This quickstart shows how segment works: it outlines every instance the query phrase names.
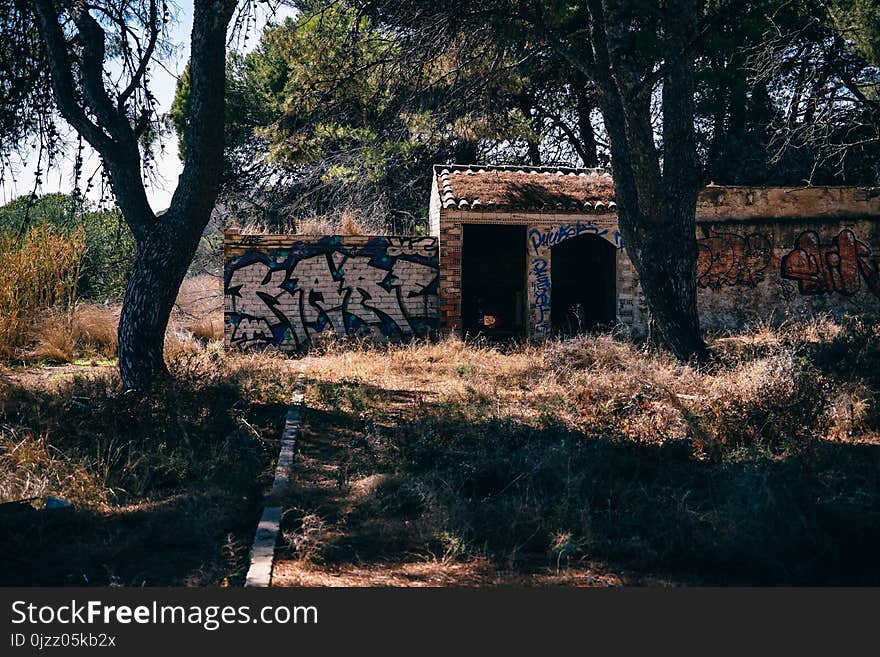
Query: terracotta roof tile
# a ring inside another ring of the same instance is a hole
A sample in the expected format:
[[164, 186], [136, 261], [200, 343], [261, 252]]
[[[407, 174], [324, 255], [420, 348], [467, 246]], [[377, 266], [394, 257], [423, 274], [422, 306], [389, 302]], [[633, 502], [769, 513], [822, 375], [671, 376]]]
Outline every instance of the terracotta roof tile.
[[549, 167], [524, 167], [457, 165], [436, 165], [434, 169], [441, 206], [446, 209], [489, 211], [512, 210], [563, 213], [612, 213], [616, 211], [612, 177], [602, 169], [584, 169]]

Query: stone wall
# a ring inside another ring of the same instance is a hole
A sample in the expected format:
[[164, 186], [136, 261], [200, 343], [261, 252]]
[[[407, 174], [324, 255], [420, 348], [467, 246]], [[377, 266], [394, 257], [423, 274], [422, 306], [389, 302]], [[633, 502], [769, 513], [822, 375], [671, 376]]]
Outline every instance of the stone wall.
[[437, 330], [439, 273], [437, 239], [433, 237], [250, 235], [228, 230], [224, 236], [225, 337], [227, 345], [242, 347], [277, 347], [286, 351], [300, 350], [322, 335], [359, 336], [382, 340], [390, 340], [430, 334]]
[[780, 322], [787, 318], [827, 312], [837, 316], [853, 313], [880, 313], [880, 190], [872, 188], [837, 187], [786, 188], [709, 187], [700, 192], [697, 209], [698, 267], [697, 276], [699, 309], [703, 327], [710, 329], [733, 329], [754, 321]]

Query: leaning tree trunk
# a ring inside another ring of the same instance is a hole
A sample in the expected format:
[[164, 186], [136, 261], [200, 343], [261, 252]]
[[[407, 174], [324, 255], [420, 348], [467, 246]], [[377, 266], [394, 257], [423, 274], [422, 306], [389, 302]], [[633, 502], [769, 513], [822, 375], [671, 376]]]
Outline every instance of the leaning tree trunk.
[[127, 283], [124, 301], [118, 327], [118, 348], [120, 376], [126, 389], [145, 389], [165, 379], [168, 373], [163, 356], [166, 329], [179, 289], [198, 244], [198, 239], [182, 239], [159, 230], [151, 234], [147, 240], [138, 244], [135, 260]]
[[636, 108], [627, 115], [618, 99], [607, 95], [602, 98], [602, 109], [610, 139], [619, 225], [626, 251], [638, 275], [647, 306], [651, 316], [652, 339], [668, 348], [679, 360], [700, 359], [706, 355], [706, 347], [701, 335], [697, 310], [696, 271], [697, 248], [695, 219], [697, 188], [692, 179], [693, 165], [672, 157], [674, 149], [668, 149], [664, 175], [660, 174], [653, 143], [649, 110]]

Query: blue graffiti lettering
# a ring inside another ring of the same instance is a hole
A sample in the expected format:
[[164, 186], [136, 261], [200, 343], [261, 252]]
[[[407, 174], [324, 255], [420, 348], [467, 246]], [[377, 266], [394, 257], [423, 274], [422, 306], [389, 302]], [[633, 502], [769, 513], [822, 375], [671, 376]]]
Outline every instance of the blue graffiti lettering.
[[[535, 255], [539, 254], [541, 249], [553, 246], [567, 239], [585, 234], [590, 234], [598, 236], [604, 236], [608, 234], [609, 229], [600, 227], [592, 224], [586, 224], [578, 221], [574, 224], [566, 224], [543, 231], [537, 228], [531, 228], [528, 234], [529, 241], [534, 251]], [[615, 244], [618, 244], [618, 237], [619, 233], [615, 233]]]
[[550, 274], [548, 270], [548, 261], [544, 258], [537, 258], [533, 263], [532, 268], [533, 282], [532, 280], [533, 303], [537, 317], [536, 325], [534, 329], [536, 333], [549, 333], [550, 294], [551, 284]]

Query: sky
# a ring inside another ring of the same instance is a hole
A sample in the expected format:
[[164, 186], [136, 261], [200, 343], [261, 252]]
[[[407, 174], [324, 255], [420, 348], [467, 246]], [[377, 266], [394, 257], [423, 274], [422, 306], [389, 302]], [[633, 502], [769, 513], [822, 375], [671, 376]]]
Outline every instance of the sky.
[[[191, 2], [183, 1], [178, 4], [176, 20], [170, 31], [170, 38], [178, 46], [174, 57], [153, 68], [151, 89], [157, 100], [160, 114], [168, 112], [173, 101], [178, 77], [184, 71], [189, 55], [189, 41], [192, 24]], [[157, 149], [155, 165], [159, 180], [147, 186], [147, 194], [154, 212], [167, 208], [182, 168], [177, 152], [178, 148], [176, 134], [163, 141], [164, 151]], [[26, 161], [15, 167], [15, 182], [7, 180], [0, 184], [0, 206], [19, 196], [31, 193], [34, 188], [37, 159], [34, 153]], [[37, 193], [70, 192], [73, 188], [73, 159], [75, 154], [72, 148], [47, 175], [43, 175], [43, 183]], [[270, 18], [277, 22], [293, 14], [293, 10], [282, 6], [273, 17], [264, 9], [262, 3], [257, 3], [259, 13], [257, 17], [256, 34], [260, 33]], [[84, 155], [83, 177], [89, 177], [99, 166], [100, 160], [89, 148]], [[256, 46], [258, 39], [250, 37], [246, 46], [235, 45], [238, 50], [247, 51]], [[94, 201], [100, 198], [100, 190], [96, 188], [89, 195]], [[68, 129], [71, 143], [75, 143], [75, 134]]]

